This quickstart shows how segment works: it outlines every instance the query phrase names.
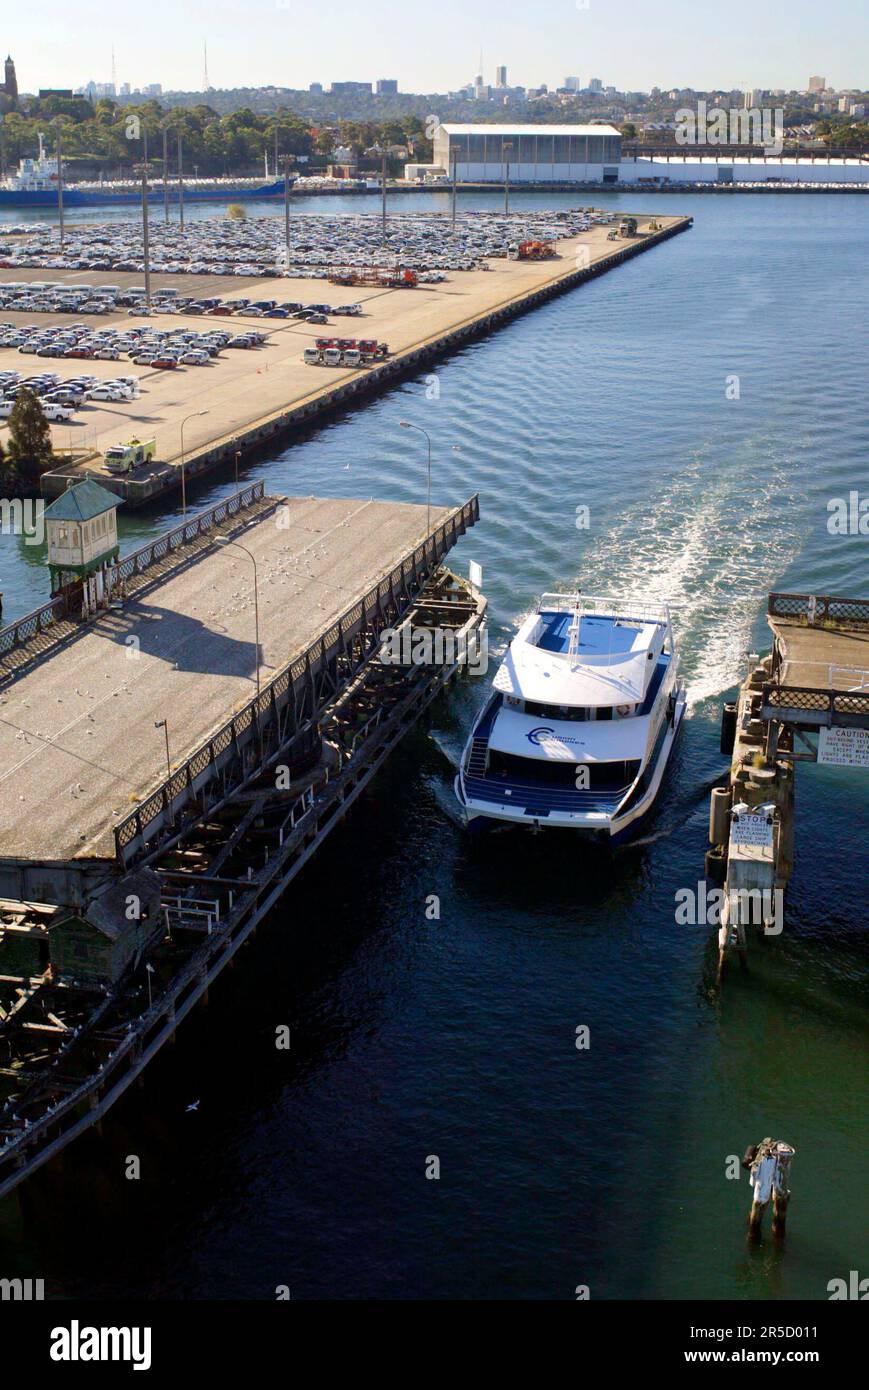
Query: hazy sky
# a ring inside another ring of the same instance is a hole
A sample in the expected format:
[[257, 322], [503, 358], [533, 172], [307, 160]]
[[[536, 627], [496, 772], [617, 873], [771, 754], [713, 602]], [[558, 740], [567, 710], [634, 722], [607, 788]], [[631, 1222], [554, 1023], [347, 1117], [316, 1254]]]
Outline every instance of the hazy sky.
[[660, 86], [805, 88], [810, 75], [820, 74], [837, 88], [869, 85], [869, 3], [865, 0], [724, 0], [716, 6], [705, 0], [446, 0], [412, 6], [405, 0], [136, 0], [31, 0], [5, 8], [0, 43], [15, 58], [21, 91], [34, 91], [41, 86], [73, 86], [111, 79], [111, 47], [114, 42], [117, 80], [137, 87], [156, 80], [169, 89], [201, 89], [203, 73], [203, 40], [207, 40], [209, 80], [213, 87], [278, 85], [305, 88], [311, 81], [397, 79], [402, 91], [452, 90], [475, 76], [482, 47], [484, 76], [493, 82], [495, 64], [507, 64], [509, 81], [524, 85], [560, 85], [566, 75], [594, 76], [623, 90]]

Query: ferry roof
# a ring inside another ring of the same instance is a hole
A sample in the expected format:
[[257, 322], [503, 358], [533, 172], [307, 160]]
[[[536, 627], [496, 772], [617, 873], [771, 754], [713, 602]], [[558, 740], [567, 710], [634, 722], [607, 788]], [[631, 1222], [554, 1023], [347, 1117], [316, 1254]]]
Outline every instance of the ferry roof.
[[635, 704], [643, 700], [664, 640], [663, 623], [592, 614], [581, 615], [578, 653], [570, 654], [568, 628], [573, 618], [572, 612], [532, 614], [523, 624], [510, 647], [493, 683], [496, 690], [527, 700], [552, 705], [606, 707]]

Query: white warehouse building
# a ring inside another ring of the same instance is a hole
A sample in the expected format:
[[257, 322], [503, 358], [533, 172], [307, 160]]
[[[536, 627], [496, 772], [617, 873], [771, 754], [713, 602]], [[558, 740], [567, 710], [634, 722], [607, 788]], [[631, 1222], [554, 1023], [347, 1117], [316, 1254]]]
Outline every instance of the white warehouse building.
[[618, 183], [622, 136], [616, 128], [606, 125], [551, 125], [453, 124], [439, 125], [433, 141], [433, 172], [440, 170], [452, 177], [454, 164], [458, 182], [483, 182], [504, 183], [507, 163], [511, 183], [581, 182]]
[[730, 155], [724, 147], [714, 155], [696, 152], [687, 147], [668, 154], [622, 154], [620, 131], [609, 125], [556, 125], [440, 124], [433, 140], [433, 164], [407, 164], [404, 178], [413, 181], [452, 179], [454, 168], [457, 182], [505, 184], [508, 163], [511, 184], [669, 185], [711, 184], [740, 186], [774, 183], [869, 188], [869, 161], [858, 155], [852, 158], [828, 156], [823, 151], [810, 155], [777, 154], [770, 150], [748, 158]]

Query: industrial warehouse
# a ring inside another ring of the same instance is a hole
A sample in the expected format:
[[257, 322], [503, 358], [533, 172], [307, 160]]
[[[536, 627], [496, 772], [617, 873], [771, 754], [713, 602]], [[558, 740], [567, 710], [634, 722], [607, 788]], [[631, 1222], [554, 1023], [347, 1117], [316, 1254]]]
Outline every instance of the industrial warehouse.
[[576, 182], [618, 183], [622, 136], [616, 128], [608, 125], [521, 126], [465, 125], [447, 123], [439, 126], [433, 141], [433, 171], [453, 174], [461, 182], [503, 182], [508, 164], [510, 180], [519, 183]]
[[433, 140], [433, 163], [406, 165], [405, 179], [416, 182], [453, 180], [460, 184], [595, 185], [686, 186], [782, 186], [862, 189], [869, 187], [869, 160], [858, 153], [853, 156], [819, 153], [783, 153], [758, 146], [756, 152], [735, 152], [723, 146], [715, 152], [677, 147], [674, 151], [622, 154], [622, 134], [612, 125], [510, 125], [445, 123], [439, 126]]

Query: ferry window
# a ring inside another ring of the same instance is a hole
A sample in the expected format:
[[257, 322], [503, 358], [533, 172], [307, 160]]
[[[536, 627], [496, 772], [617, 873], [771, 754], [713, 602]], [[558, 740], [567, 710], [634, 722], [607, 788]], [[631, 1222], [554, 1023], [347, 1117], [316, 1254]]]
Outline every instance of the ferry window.
[[545, 163], [552, 163], [553, 159], [553, 137], [541, 135], [538, 138], [537, 162], [542, 164]]
[[536, 136], [523, 136], [519, 138], [519, 163], [536, 163]]
[[570, 136], [554, 136], [554, 162], [557, 164], [564, 164], [569, 162], [570, 156]]

